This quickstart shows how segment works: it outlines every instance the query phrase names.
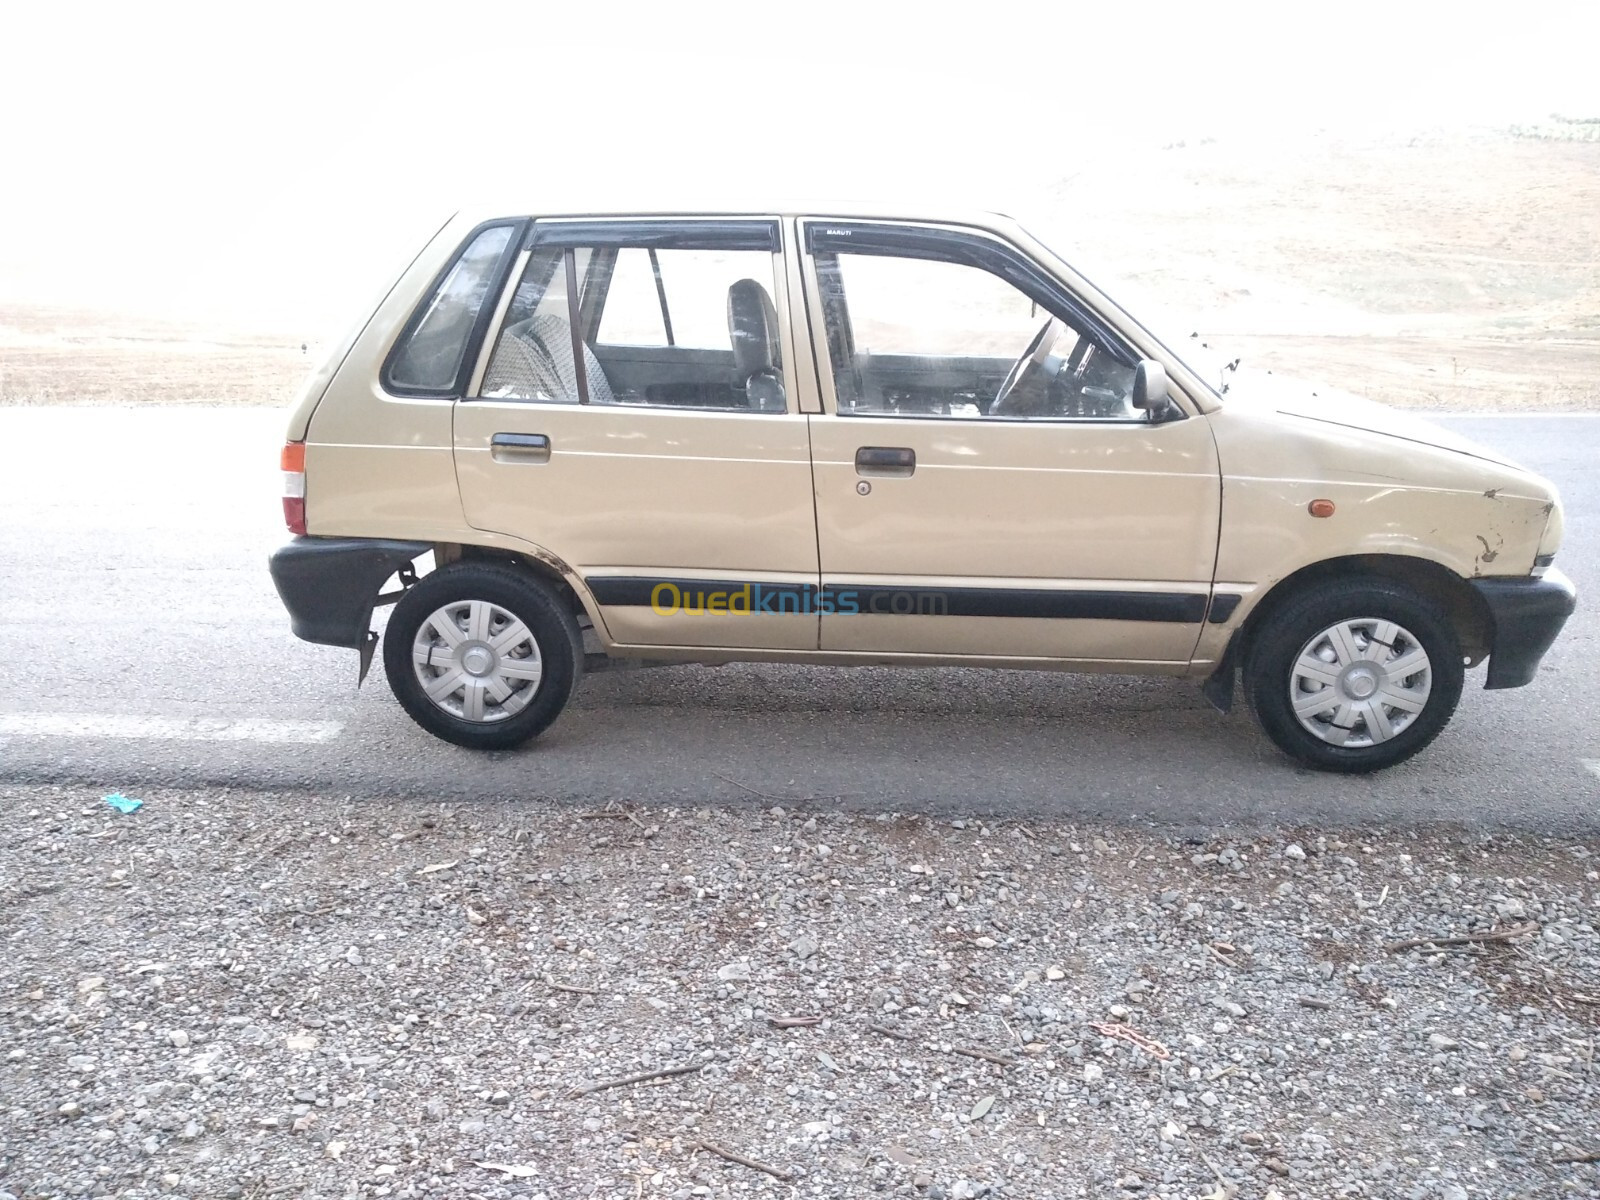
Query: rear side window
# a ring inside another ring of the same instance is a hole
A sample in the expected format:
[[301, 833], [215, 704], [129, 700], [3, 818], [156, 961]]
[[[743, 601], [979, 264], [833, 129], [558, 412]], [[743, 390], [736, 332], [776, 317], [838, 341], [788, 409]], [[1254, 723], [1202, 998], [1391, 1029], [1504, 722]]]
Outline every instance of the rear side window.
[[695, 220], [536, 222], [521, 280], [517, 282], [482, 383], [483, 399], [781, 413], [788, 411], [778, 299], [782, 298], [776, 223], [762, 220], [700, 221]]
[[412, 318], [391, 355], [384, 377], [385, 387], [396, 393], [448, 395], [456, 390], [466, 352], [496, 284], [518, 226], [506, 224], [484, 228], [471, 239]]

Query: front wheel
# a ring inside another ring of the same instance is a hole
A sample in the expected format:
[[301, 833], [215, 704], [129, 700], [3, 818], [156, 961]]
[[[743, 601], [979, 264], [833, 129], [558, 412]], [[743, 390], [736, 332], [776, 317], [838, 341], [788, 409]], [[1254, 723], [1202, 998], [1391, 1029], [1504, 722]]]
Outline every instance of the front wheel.
[[1464, 662], [1457, 637], [1443, 612], [1411, 589], [1392, 581], [1372, 579], [1326, 584], [1292, 599], [1266, 617], [1252, 640], [1244, 669], [1246, 691], [1264, 731], [1284, 752], [1312, 766], [1336, 772], [1365, 773], [1397, 764], [1421, 750], [1445, 727], [1459, 700], [1464, 680]]
[[462, 563], [430, 574], [401, 596], [384, 634], [384, 662], [389, 684], [397, 700], [418, 724], [442, 739], [475, 749], [505, 749], [519, 745], [543, 731], [559, 714], [571, 694], [583, 662], [581, 635], [570, 611], [550, 589], [513, 567], [492, 563]]

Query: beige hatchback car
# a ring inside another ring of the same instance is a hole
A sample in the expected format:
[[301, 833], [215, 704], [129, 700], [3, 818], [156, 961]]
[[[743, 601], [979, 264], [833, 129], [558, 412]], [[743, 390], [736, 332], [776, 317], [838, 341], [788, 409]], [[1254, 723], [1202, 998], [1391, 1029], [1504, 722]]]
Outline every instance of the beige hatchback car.
[[815, 212], [463, 214], [446, 225], [308, 385], [293, 412], [283, 453], [286, 521], [295, 537], [271, 557], [272, 576], [301, 639], [360, 650], [363, 677], [377, 645], [373, 608], [394, 602], [384, 641], [385, 670], [396, 698], [423, 728], [462, 746], [506, 749], [541, 733], [566, 705], [589, 654], [632, 659], [1007, 667], [1194, 677], [1219, 709], [1231, 708], [1237, 679], [1272, 741], [1303, 763], [1351, 773], [1389, 766], [1421, 750], [1452, 716], [1467, 668], [1488, 658], [1486, 688], [1526, 685], [1574, 606], [1574, 587], [1551, 565], [1563, 530], [1554, 487], [1496, 454], [1422, 421], [1363, 401], [1235, 382], [1226, 392], [1013, 221], [994, 215], [905, 214], [844, 207]]

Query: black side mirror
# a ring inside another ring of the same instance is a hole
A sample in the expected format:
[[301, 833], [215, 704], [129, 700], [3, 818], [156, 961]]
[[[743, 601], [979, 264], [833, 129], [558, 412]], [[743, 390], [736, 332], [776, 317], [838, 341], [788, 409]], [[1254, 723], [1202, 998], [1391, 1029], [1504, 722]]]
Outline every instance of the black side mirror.
[[1131, 400], [1133, 408], [1146, 412], [1153, 423], [1169, 420], [1179, 415], [1179, 410], [1170, 397], [1168, 377], [1164, 365], [1157, 360], [1143, 359], [1137, 364]]

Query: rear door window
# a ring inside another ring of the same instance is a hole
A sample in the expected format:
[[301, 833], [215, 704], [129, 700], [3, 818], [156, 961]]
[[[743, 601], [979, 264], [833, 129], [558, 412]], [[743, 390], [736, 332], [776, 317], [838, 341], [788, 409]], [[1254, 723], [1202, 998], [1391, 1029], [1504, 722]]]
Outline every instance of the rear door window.
[[482, 382], [485, 399], [588, 404], [615, 404], [776, 413], [788, 411], [777, 231], [773, 222], [640, 221], [536, 224], [529, 254]]

